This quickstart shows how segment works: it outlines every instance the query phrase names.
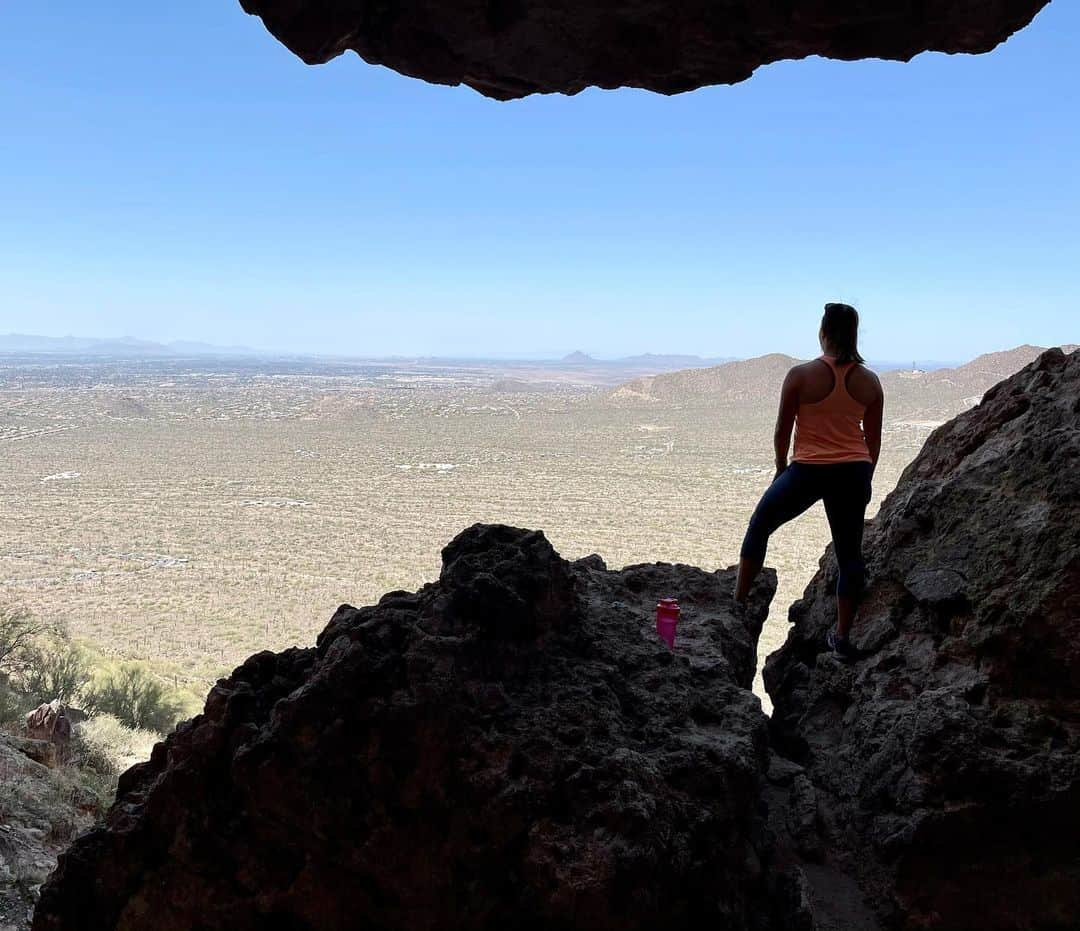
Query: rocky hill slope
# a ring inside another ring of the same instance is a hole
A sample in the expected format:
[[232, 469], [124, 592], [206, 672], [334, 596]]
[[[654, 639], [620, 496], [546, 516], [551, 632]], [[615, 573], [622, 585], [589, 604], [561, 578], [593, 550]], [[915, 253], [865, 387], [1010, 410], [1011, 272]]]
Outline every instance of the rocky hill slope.
[[[608, 392], [604, 401], [621, 406], [674, 406], [690, 408], [703, 405], [728, 405], [751, 402], [759, 406], [763, 398], [769, 399], [770, 405], [779, 397], [780, 387], [788, 370], [801, 361], [780, 353], [708, 367], [688, 369], [636, 378]], [[981, 355], [960, 366], [927, 371], [892, 370], [879, 373], [886, 395], [886, 419], [936, 425], [977, 404], [984, 393], [1000, 381], [1016, 373], [1047, 350], [1043, 347], [1024, 345], [1009, 350]], [[1074, 351], [1077, 346], [1063, 346], [1064, 353]]]
[[[1052, 350], [989, 393], [980, 406], [935, 433], [867, 532], [871, 580], [855, 638], [863, 655], [849, 666], [824, 653], [822, 640], [833, 613], [831, 555], [793, 612], [790, 639], [768, 662], [766, 681], [777, 710], [771, 723], [750, 691], [756, 641], [776, 580], [766, 575], [745, 614], [730, 607], [731, 574], [661, 564], [608, 572], [597, 556], [567, 564], [538, 532], [477, 525], [447, 546], [440, 580], [416, 593], [392, 592], [371, 608], [342, 607], [312, 649], [256, 655], [210, 693], [204, 714], [182, 726], [142, 765], [127, 772], [106, 823], [74, 844], [43, 891], [34, 929], [322, 929], [615, 928], [842, 929], [1071, 928], [1080, 909], [1080, 664], [1080, 355]], [[665, 595], [680, 596], [685, 614], [674, 654], [652, 632], [652, 607]]]
[[[1016, 373], [1040, 356], [1047, 348], [1027, 344], [1008, 350], [984, 354], [960, 366], [924, 371], [899, 370], [882, 373], [881, 378], [886, 394], [887, 409], [908, 418], [920, 418], [940, 423], [977, 404], [985, 392], [1002, 380]], [[1062, 350], [1067, 353], [1074, 351], [1077, 346], [1062, 346]]]
[[681, 404], [758, 401], [763, 397], [777, 396], [785, 375], [799, 360], [783, 354], [771, 354], [751, 359], [730, 362], [706, 368], [683, 370], [635, 379], [609, 392], [608, 399], [617, 402], [663, 402]]
[[55, 867], [57, 857], [79, 831], [86, 829], [104, 814], [104, 794], [100, 786], [73, 767], [57, 766], [56, 749], [51, 743], [0, 732], [0, 931], [13, 931], [27, 927], [37, 898], [38, 889]]

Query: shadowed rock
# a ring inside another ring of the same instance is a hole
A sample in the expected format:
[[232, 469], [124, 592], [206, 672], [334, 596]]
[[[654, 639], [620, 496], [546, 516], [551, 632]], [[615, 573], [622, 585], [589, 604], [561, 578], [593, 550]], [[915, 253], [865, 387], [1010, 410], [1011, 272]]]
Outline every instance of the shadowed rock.
[[[1080, 354], [1052, 350], [987, 393], [980, 405], [934, 432], [866, 532], [869, 586], [852, 639], [865, 655], [850, 667], [823, 653], [823, 639], [834, 618], [835, 563], [830, 550], [802, 600], [791, 609], [792, 628], [786, 643], [766, 664], [764, 679], [774, 703], [773, 736], [779, 747], [803, 766], [816, 794], [818, 845], [827, 851], [827, 866], [855, 877], [888, 926], [907, 928], [1070, 928], [1080, 912], [1080, 538]], [[800, 843], [810, 846], [804, 816]]]
[[[391, 592], [372, 608], [341, 607], [313, 649], [255, 655], [210, 693], [204, 714], [179, 728], [146, 763], [126, 773], [106, 824], [75, 843], [42, 893], [35, 929], [377, 929], [753, 927], [766, 897], [761, 862], [768, 846], [758, 805], [760, 776], [768, 760], [767, 721], [751, 692], [755, 645], [776, 582], [770, 572], [759, 584], [745, 618], [729, 611], [733, 572], [708, 573], [686, 566], [646, 565], [611, 573], [596, 556], [571, 565], [561, 559], [541, 533], [477, 524], [447, 546], [440, 580], [416, 593]], [[669, 652], [653, 631], [655, 603], [674, 594], [684, 607], [676, 653]]]
[[369, 62], [435, 83], [469, 86], [491, 98], [510, 99], [540, 92], [576, 93], [587, 87], [639, 87], [667, 94], [744, 81], [762, 64], [814, 55], [847, 60], [870, 58], [906, 60], [924, 51], [986, 53], [1027, 24], [1049, 0], [954, 0], [847, 2], [750, 0], [657, 2], [650, 0], [296, 0], [240, 0], [245, 11], [260, 16], [271, 33], [308, 64], [324, 63], [350, 49]]

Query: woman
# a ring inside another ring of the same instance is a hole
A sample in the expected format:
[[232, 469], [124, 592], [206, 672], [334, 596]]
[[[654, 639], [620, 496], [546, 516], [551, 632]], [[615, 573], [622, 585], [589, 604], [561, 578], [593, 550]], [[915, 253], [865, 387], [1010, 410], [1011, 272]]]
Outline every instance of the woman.
[[[737, 603], [744, 603], [754, 580], [763, 565], [769, 536], [778, 528], [823, 499], [839, 568], [837, 587], [837, 624], [827, 637], [829, 649], [845, 660], [856, 656], [848, 638], [865, 576], [861, 550], [865, 510], [871, 495], [871, 478], [880, 453], [884, 393], [876, 375], [865, 367], [857, 348], [858, 312], [848, 304], [826, 303], [819, 333], [822, 357], [791, 369], [784, 380], [774, 438], [777, 474], [753, 513], [741, 550], [735, 596]], [[792, 428], [795, 432], [793, 461], [787, 462]]]

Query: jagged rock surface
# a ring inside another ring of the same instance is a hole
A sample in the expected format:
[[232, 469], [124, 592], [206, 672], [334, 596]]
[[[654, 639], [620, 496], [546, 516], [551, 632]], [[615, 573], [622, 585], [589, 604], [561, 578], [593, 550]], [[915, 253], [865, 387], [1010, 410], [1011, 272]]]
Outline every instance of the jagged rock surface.
[[292, 0], [240, 0], [245, 11], [261, 16], [269, 31], [308, 64], [323, 63], [351, 49], [369, 62], [438, 84], [465, 84], [490, 97], [506, 100], [539, 92], [576, 93], [587, 87], [638, 87], [669, 94], [711, 85], [743, 82], [762, 64], [816, 55], [839, 59], [877, 58], [906, 60], [923, 51], [986, 53], [1029, 22], [1050, 0], [955, 0], [844, 2], [749, 0], [656, 2], [652, 0]]
[[865, 654], [849, 667], [822, 653], [822, 641], [834, 617], [832, 553], [790, 615], [794, 625], [784, 647], [768, 659], [764, 680], [774, 703], [773, 736], [779, 748], [805, 768], [802, 796], [815, 795], [815, 814], [795, 819], [804, 861], [855, 877], [885, 926], [909, 929], [1074, 929], [1080, 915], [1080, 354], [1052, 350], [987, 393], [980, 405], [935, 431], [866, 532], [869, 584], [853, 639]]
[[[767, 721], [751, 691], [756, 642], [776, 581], [770, 573], [759, 583], [745, 617], [730, 613], [731, 572], [708, 573], [685, 566], [648, 565], [607, 572], [598, 556], [567, 564], [540, 533], [476, 525], [446, 547], [441, 580], [414, 593], [391, 592], [372, 608], [341, 607], [313, 649], [255, 655], [211, 691], [204, 714], [178, 729], [148, 762], [126, 773], [107, 823], [75, 843], [44, 890], [34, 921], [36, 931], [99, 929], [407, 929], [763, 927], [766, 885], [761, 863], [769, 845], [759, 804], [761, 776], [769, 759]], [[671, 654], [652, 631], [655, 602], [676, 594], [684, 607], [677, 651]]]
[[0, 931], [23, 931], [28, 928], [39, 888], [56, 866], [58, 853], [78, 830], [85, 829], [102, 815], [101, 800], [76, 776], [63, 768], [56, 768], [56, 747], [52, 742], [26, 738], [0, 732]]

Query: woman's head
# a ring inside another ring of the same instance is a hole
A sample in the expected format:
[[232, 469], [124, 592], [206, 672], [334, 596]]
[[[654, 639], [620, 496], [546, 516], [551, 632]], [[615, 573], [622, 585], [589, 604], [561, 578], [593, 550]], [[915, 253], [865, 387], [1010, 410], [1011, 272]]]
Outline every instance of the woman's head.
[[859, 316], [854, 307], [841, 303], [829, 303], [825, 305], [819, 336], [823, 350], [834, 356], [839, 364], [865, 361], [857, 349]]

